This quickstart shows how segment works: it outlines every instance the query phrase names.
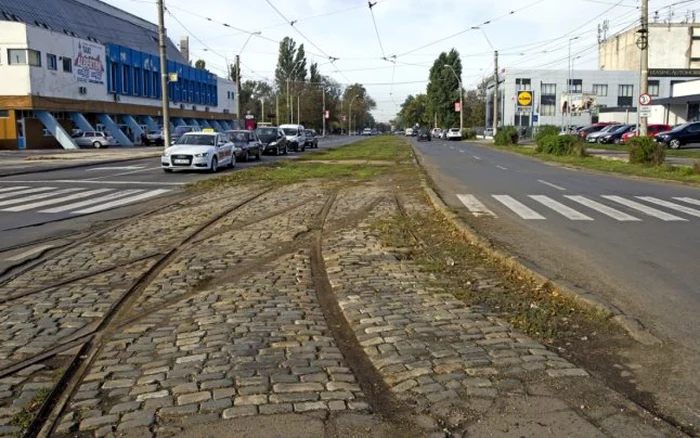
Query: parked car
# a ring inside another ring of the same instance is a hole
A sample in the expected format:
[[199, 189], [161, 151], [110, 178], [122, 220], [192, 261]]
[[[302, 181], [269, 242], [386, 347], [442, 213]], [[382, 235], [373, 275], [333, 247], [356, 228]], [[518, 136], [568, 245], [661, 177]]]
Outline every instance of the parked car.
[[233, 150], [234, 146], [226, 133], [204, 132], [190, 132], [182, 135], [175, 144], [165, 149], [161, 157], [161, 165], [164, 172], [170, 173], [176, 170], [207, 170], [215, 174], [221, 166], [234, 167], [236, 162], [235, 154]]
[[634, 125], [612, 125], [615, 127], [610, 129], [606, 134], [600, 135], [597, 139], [598, 143], [603, 144], [616, 144], [621, 139], [624, 134], [629, 132], [637, 127]]
[[230, 130], [225, 132], [234, 146], [234, 151], [236, 159], [245, 162], [249, 161], [250, 156], [254, 156], [256, 160], [260, 160], [264, 148], [263, 144], [257, 136], [254, 131], [248, 130]]
[[371, 136], [372, 134], [372, 129], [370, 128], [364, 128], [362, 132], [362, 135], [365, 136]]
[[430, 132], [431, 137], [439, 138], [439, 137], [441, 133], [441, 129], [439, 128], [433, 128]]
[[184, 126], [177, 126], [171, 135], [171, 144], [175, 144], [184, 134], [192, 132], [201, 132], [201, 128], [199, 126], [189, 125]]
[[149, 146], [151, 145], [162, 146], [164, 145], [164, 134], [163, 130], [151, 130], [146, 133], [144, 140], [144, 145]]
[[431, 141], [431, 132], [427, 129], [421, 129], [418, 134], [417, 137], [417, 141]]
[[596, 143], [600, 137], [606, 135], [614, 129], [620, 125], [610, 124], [609, 125], [602, 127], [602, 129], [594, 131], [586, 135], [585, 139], [587, 143]]
[[447, 131], [446, 138], [448, 140], [461, 140], [462, 136], [461, 132], [459, 128], [451, 128]]
[[700, 143], [700, 122], [691, 122], [676, 127], [669, 131], [659, 133], [654, 136], [654, 140], [667, 146], [672, 149], [678, 149], [682, 146], [690, 144], [695, 144]]
[[79, 147], [105, 148], [111, 146], [116, 146], [117, 144], [114, 138], [105, 132], [99, 131], [85, 131], [74, 134], [72, 138]]
[[305, 129], [303, 125], [290, 124], [284, 124], [279, 127], [284, 131], [288, 142], [288, 147], [296, 152], [305, 151], [307, 141], [306, 136]]
[[319, 136], [316, 131], [311, 129], [306, 129], [305, 132], [307, 140], [306, 145], [307, 146], [313, 149], [318, 147], [318, 138]]
[[484, 137], [491, 136], [489, 137], [493, 137], [494, 133], [494, 129], [492, 128], [485, 128], [484, 131]]
[[405, 136], [413, 136], [413, 128], [407, 128], [405, 131]]
[[260, 127], [255, 130], [258, 137], [263, 144], [263, 154], [272, 154], [277, 155], [284, 154], [284, 155], [288, 154], [288, 143], [284, 131], [277, 127]]
[[577, 131], [575, 135], [578, 135], [581, 139], [585, 140], [589, 134], [599, 131], [603, 129], [607, 126], [614, 124], [612, 123], [605, 122], [601, 123], [597, 123], [589, 125]]
[[[657, 134], [662, 132], [669, 131], [673, 129], [670, 125], [666, 124], [650, 124], [647, 128], [647, 136], [653, 138]], [[638, 135], [636, 129], [627, 132], [619, 139], [618, 144], [624, 145], [632, 138]]]

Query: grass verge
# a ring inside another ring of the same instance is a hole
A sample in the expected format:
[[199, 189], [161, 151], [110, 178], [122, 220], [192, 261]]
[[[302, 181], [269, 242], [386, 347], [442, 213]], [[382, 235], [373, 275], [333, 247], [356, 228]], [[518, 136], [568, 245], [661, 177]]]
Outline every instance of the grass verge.
[[[666, 155], [670, 156], [692, 158], [700, 159], [700, 150], [682, 150], [666, 149]], [[589, 149], [593, 149], [610, 150], [621, 152], [630, 152], [626, 146], [614, 145], [592, 143], [585, 146]]]
[[[389, 136], [380, 136], [361, 141], [353, 144], [326, 151], [305, 154], [302, 159], [291, 161], [278, 161], [233, 172], [214, 178], [199, 181], [186, 187], [190, 190], [209, 190], [240, 185], [245, 183], [258, 182], [266, 182], [275, 185], [287, 185], [311, 179], [346, 180], [354, 180], [358, 181], [369, 180], [397, 168], [397, 166], [391, 166], [363, 164], [359, 161], [391, 161], [399, 163], [412, 159], [412, 152], [410, 146], [402, 139]], [[324, 163], [308, 162], [304, 160], [318, 160], [323, 159]], [[344, 162], [332, 163], [332, 161], [357, 161], [359, 163], [350, 163]]]
[[489, 145], [491, 147], [537, 158], [546, 161], [555, 162], [600, 171], [625, 175], [676, 181], [687, 183], [700, 183], [700, 174], [695, 174], [692, 167], [665, 165], [661, 166], [648, 166], [592, 157], [555, 156], [546, 154], [538, 154], [533, 148], [517, 147], [508, 147]]
[[410, 148], [404, 139], [389, 135], [380, 135], [382, 136], [371, 137], [346, 146], [324, 150], [304, 155], [300, 160], [353, 160], [384, 161], [382, 160], [400, 162], [407, 161], [412, 159], [412, 153]]

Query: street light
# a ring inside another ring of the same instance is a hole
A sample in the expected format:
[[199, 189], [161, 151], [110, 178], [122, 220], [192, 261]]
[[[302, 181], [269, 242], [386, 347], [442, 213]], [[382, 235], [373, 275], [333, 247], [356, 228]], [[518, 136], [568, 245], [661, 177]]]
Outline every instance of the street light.
[[459, 88], [460, 106], [460, 134], [462, 133], [463, 129], [463, 90], [461, 78], [457, 75], [456, 71], [452, 65], [446, 64], [445, 63], [444, 67], [449, 69], [454, 74], [458, 81]]
[[568, 104], [568, 109], [567, 107], [569, 125], [571, 125], [571, 95], [572, 91], [571, 89], [572, 85], [573, 65], [571, 58], [571, 42], [579, 39], [579, 35], [568, 39], [568, 80], [567, 84]]
[[356, 98], [360, 97], [360, 95], [355, 95], [351, 100], [348, 107], [348, 135], [351, 135], [351, 122], [352, 118], [351, 109], [353, 103]]
[[240, 129], [241, 123], [240, 92], [241, 92], [240, 77], [240, 56], [251, 38], [255, 35], [260, 35], [262, 31], [257, 31], [249, 34], [249, 35], [239, 52], [236, 56], [236, 70], [235, 87], [236, 85], [235, 101], [237, 117], [237, 124]]

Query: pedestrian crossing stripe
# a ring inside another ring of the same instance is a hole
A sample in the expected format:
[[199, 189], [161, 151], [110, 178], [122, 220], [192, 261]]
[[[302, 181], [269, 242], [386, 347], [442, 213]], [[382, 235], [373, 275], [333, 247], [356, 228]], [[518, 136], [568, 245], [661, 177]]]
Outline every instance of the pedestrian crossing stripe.
[[36, 211], [43, 214], [53, 214], [64, 213], [74, 215], [90, 214], [123, 206], [159, 196], [172, 191], [168, 189], [138, 189], [120, 190], [112, 188], [96, 188], [74, 187], [66, 188], [14, 186], [0, 188], [0, 212], [15, 213], [30, 211]]
[[[510, 195], [499, 195], [493, 194], [491, 198], [496, 201], [496, 205], [500, 205], [524, 220], [545, 220], [552, 217], [546, 212], [553, 212], [569, 220], [589, 222], [596, 220], [596, 213], [619, 222], [642, 222], [639, 214], [666, 222], [687, 222], [689, 219], [676, 214], [680, 213], [695, 218], [700, 218], [700, 210], [683, 204], [687, 204], [700, 206], [700, 200], [688, 197], [673, 197], [673, 202], [655, 197], [647, 196], [635, 196], [627, 198], [615, 195], [600, 195], [596, 201], [595, 196], [563, 195], [555, 200], [552, 196], [540, 195], [526, 195], [520, 200]], [[484, 217], [497, 218], [498, 215], [476, 196], [472, 194], [457, 194], [456, 196], [472, 215], [476, 217]], [[672, 210], [674, 215], [661, 209]]]

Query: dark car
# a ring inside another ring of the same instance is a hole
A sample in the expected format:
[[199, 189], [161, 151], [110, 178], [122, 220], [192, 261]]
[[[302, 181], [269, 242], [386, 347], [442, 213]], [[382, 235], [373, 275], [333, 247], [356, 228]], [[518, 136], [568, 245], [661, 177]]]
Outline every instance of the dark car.
[[420, 129], [419, 132], [417, 136], [417, 140], [420, 141], [431, 141], [431, 134], [429, 130], [427, 129]]
[[585, 140], [588, 135], [599, 131], [614, 123], [605, 123], [596, 123], [585, 127], [577, 131], [578, 136]]
[[632, 130], [636, 129], [636, 125], [620, 125], [610, 129], [609, 131], [602, 135], [597, 138], [597, 142], [603, 144], [617, 144], [624, 134]]
[[284, 155], [288, 154], [288, 142], [283, 130], [277, 127], [259, 127], [255, 132], [263, 145], [263, 153], [277, 155], [284, 154]]
[[685, 145], [697, 143], [700, 143], [700, 122], [691, 122], [676, 127], [669, 131], [662, 132], [654, 136], [654, 140], [667, 146], [672, 149], [677, 149]]
[[306, 131], [305, 129], [307, 140], [306, 145], [311, 148], [318, 148], [318, 139], [319, 135], [316, 131], [311, 129], [307, 129]]
[[248, 161], [251, 155], [257, 158], [255, 159], [260, 161], [263, 150], [263, 144], [258, 138], [254, 131], [246, 130], [231, 130], [226, 132], [234, 146], [234, 152], [237, 159], [243, 162]]

